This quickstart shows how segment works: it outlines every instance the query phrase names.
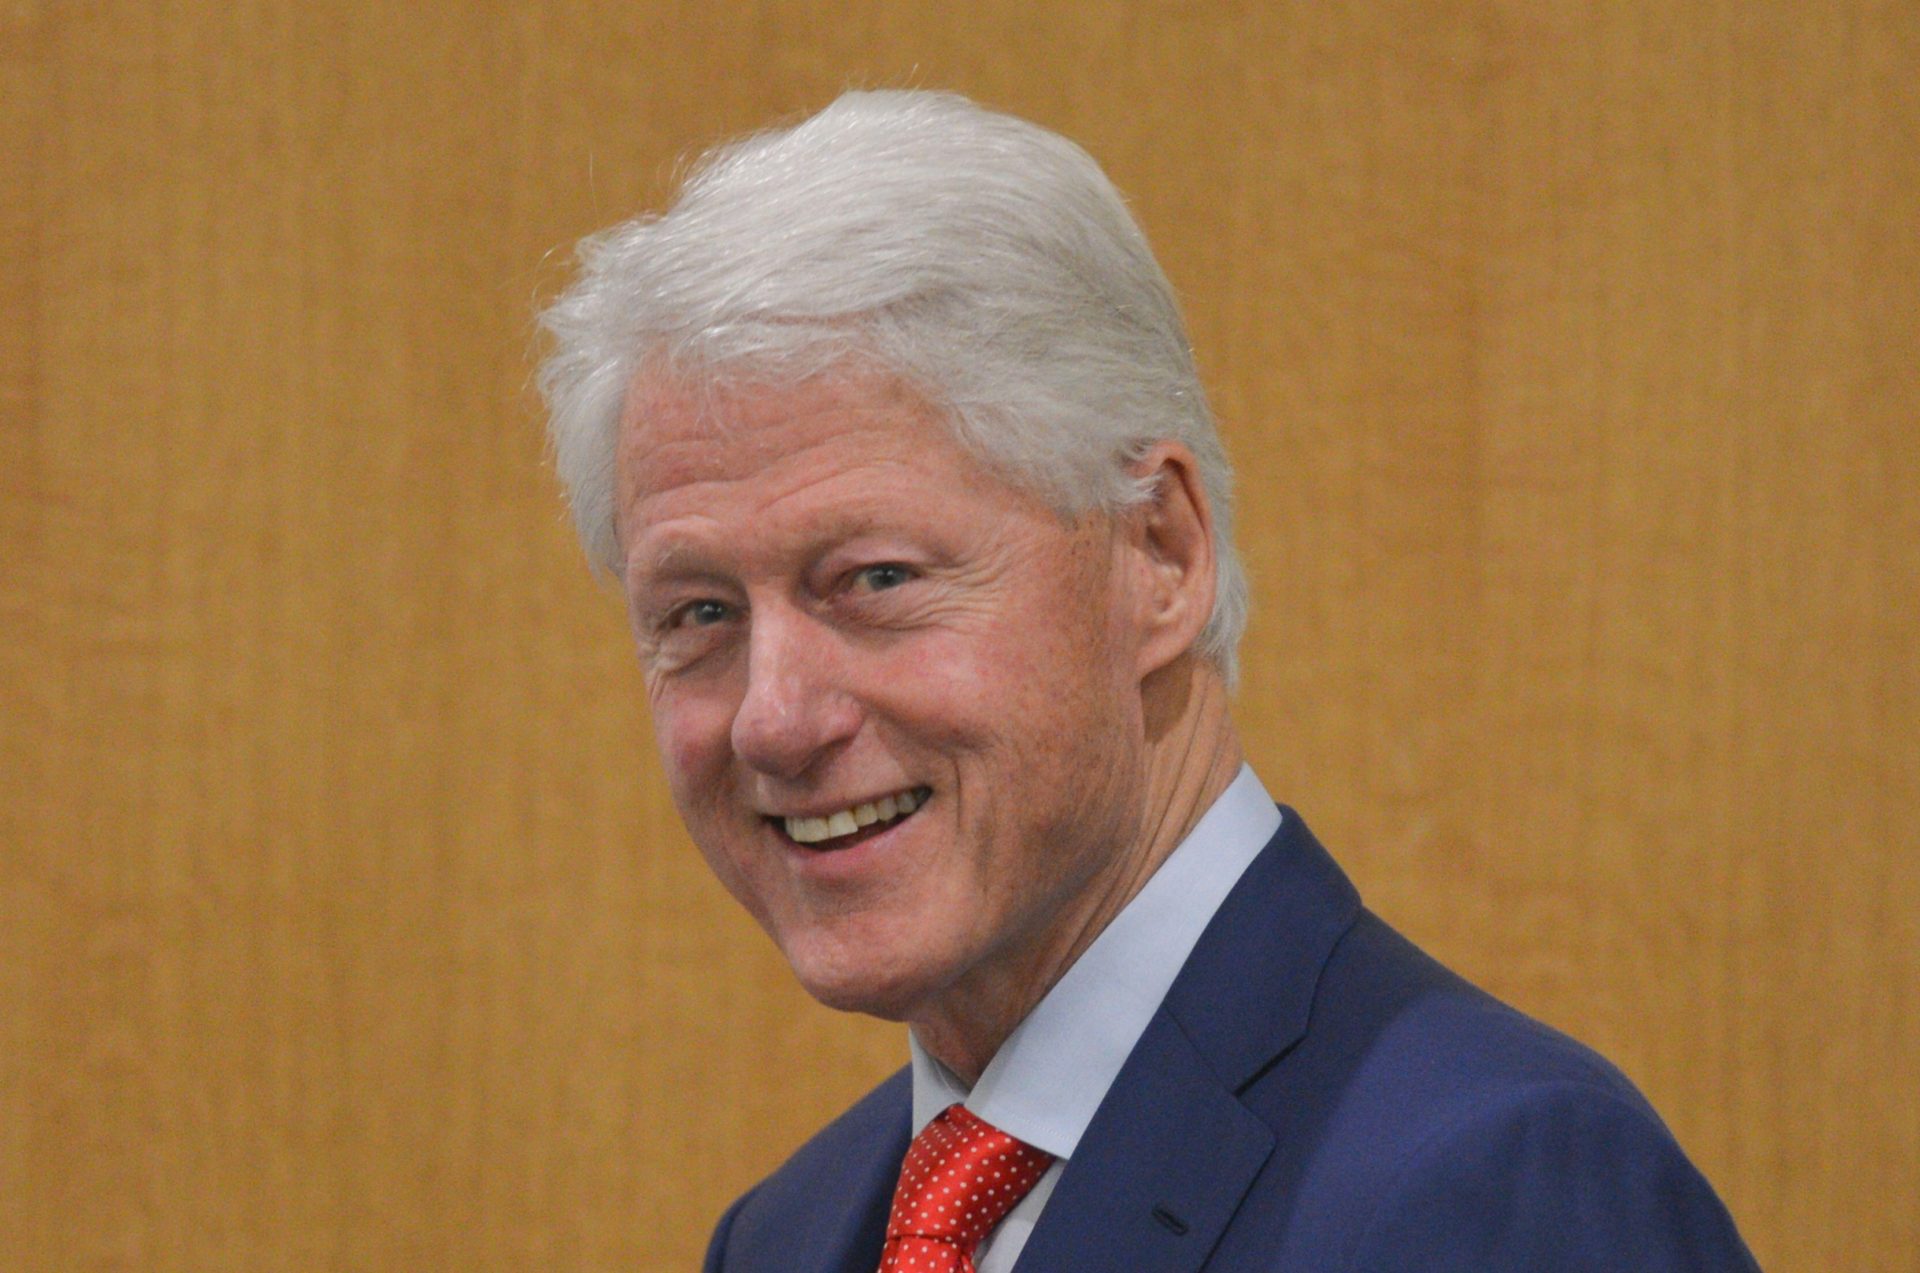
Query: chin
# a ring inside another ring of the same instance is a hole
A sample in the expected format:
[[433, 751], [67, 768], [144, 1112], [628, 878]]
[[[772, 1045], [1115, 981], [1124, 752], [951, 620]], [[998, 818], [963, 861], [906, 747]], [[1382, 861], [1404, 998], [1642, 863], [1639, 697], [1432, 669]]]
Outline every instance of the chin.
[[945, 981], [923, 960], [901, 957], [892, 959], [876, 958], [877, 947], [861, 945], [849, 952], [841, 942], [808, 942], [783, 943], [783, 950], [800, 985], [813, 998], [828, 1008], [899, 1022], [909, 1021]]

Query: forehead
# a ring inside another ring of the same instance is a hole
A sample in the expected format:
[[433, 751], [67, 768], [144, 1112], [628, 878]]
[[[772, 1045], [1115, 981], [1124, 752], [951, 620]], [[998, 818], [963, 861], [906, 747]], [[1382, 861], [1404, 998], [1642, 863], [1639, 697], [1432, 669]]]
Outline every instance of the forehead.
[[643, 373], [628, 389], [621, 422], [618, 461], [623, 491], [638, 495], [695, 482], [747, 475], [774, 467], [797, 455], [838, 446], [912, 450], [951, 442], [950, 432], [931, 404], [897, 378], [847, 373], [816, 377], [791, 385], [752, 383], [730, 385]]
[[937, 408], [897, 378], [848, 372], [783, 386], [719, 386], [643, 374], [627, 392], [616, 457], [621, 532], [637, 532], [663, 512], [737, 498], [764, 508], [837, 487], [840, 498], [863, 504], [862, 493], [897, 492], [904, 486], [936, 488], [952, 498], [1021, 499], [1021, 495], [958, 444]]

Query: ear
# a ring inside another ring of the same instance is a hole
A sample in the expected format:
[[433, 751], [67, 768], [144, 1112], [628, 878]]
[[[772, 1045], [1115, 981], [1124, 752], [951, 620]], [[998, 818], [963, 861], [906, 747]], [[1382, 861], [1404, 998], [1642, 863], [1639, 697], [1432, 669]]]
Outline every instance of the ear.
[[1128, 540], [1137, 586], [1138, 657], [1136, 671], [1143, 680], [1193, 648], [1211, 614], [1215, 597], [1216, 565], [1213, 514], [1192, 452], [1180, 442], [1157, 442], [1128, 467], [1133, 476], [1151, 489], [1150, 498], [1127, 513]]

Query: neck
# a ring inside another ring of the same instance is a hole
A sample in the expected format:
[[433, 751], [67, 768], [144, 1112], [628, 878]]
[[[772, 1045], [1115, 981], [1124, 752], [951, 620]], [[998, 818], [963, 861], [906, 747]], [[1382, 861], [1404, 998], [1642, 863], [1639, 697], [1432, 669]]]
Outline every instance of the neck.
[[1143, 806], [1129, 845], [1117, 846], [1111, 866], [1081, 900], [1085, 904], [1046, 935], [1048, 943], [1008, 976], [983, 987], [956, 988], [908, 1019], [921, 1046], [967, 1084], [973, 1085], [1010, 1034], [1151, 877], [1231, 783], [1242, 765], [1242, 753], [1232, 726], [1224, 680], [1212, 665], [1188, 656], [1155, 674], [1144, 687]]

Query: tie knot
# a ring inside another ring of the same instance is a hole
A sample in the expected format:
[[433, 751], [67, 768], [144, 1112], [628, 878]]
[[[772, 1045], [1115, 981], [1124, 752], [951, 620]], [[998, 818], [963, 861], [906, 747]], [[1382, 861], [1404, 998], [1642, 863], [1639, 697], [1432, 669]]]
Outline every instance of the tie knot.
[[892, 1206], [881, 1273], [914, 1273], [918, 1269], [972, 1269], [971, 1252], [1045, 1173], [1053, 1157], [1000, 1131], [958, 1104], [945, 1110], [915, 1138], [904, 1160]]

